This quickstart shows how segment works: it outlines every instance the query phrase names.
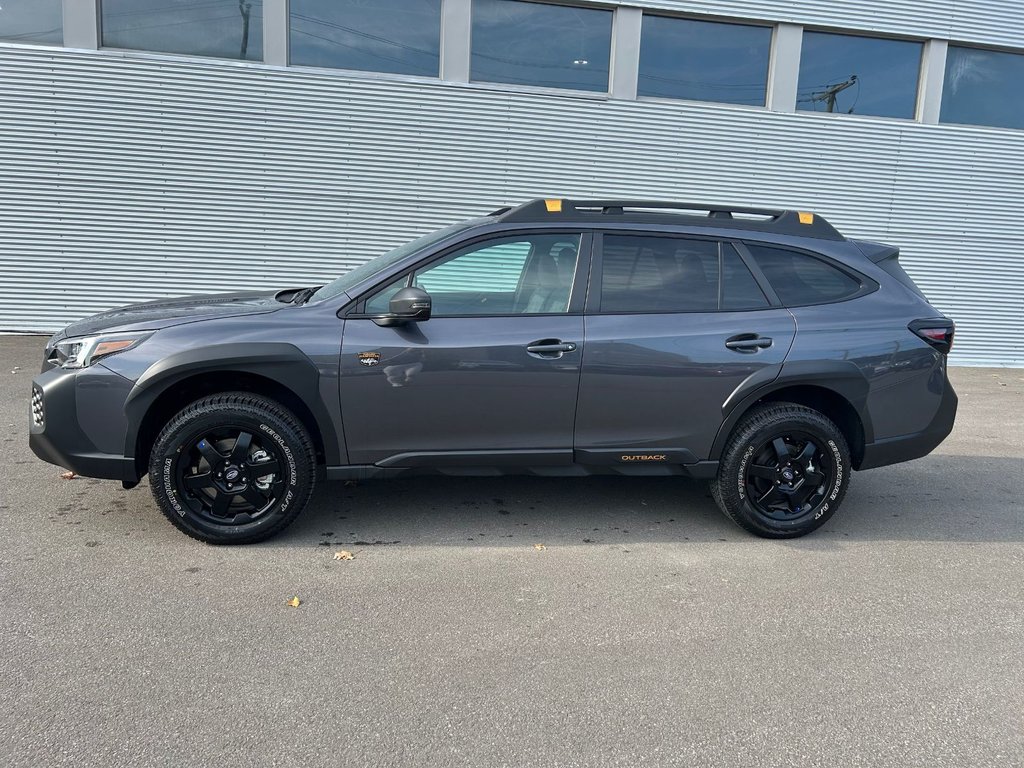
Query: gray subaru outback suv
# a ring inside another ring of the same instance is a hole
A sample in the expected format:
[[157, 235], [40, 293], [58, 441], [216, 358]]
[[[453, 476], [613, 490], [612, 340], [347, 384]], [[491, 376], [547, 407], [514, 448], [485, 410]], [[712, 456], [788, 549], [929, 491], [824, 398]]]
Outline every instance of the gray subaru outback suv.
[[83, 475], [118, 480], [131, 489], [147, 474], [159, 508], [184, 533], [210, 543], [253, 543], [284, 529], [307, 505], [317, 479], [381, 479], [409, 473], [684, 476], [711, 481], [714, 499], [729, 518], [756, 535], [779, 538], [801, 536], [823, 525], [841, 505], [852, 472], [914, 459], [930, 452], [952, 431], [957, 401], [946, 372], [955, 326], [930, 305], [900, 266], [896, 247], [846, 238], [819, 216], [804, 212], [638, 201], [580, 201], [537, 200], [442, 229], [378, 257], [321, 287], [201, 296], [129, 306], [84, 319], [56, 334], [46, 345], [43, 369], [32, 385], [30, 445], [38, 457]]

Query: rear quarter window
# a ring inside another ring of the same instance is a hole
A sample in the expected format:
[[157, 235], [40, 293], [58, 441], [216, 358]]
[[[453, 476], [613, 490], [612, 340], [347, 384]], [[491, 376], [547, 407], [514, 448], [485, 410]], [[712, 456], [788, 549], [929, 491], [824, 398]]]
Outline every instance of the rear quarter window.
[[747, 243], [753, 258], [785, 306], [799, 306], [835, 302], [851, 297], [860, 292], [862, 285], [860, 281], [822, 260], [804, 253], [787, 249]]

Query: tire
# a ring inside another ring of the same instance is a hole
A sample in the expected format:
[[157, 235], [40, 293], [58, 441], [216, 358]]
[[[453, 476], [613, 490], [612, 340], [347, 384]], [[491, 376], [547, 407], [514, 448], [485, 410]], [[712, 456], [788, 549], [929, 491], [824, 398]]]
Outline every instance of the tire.
[[315, 483], [316, 458], [311, 438], [299, 420], [279, 403], [261, 396], [240, 391], [207, 396], [185, 407], [164, 426], [151, 451], [149, 469], [151, 489], [161, 512], [179, 529], [193, 538], [212, 544], [249, 544], [268, 538], [288, 526], [307, 505]]
[[764, 538], [794, 538], [808, 534], [826, 523], [840, 507], [848, 487], [851, 465], [849, 448], [843, 434], [831, 420], [816, 410], [792, 403], [779, 402], [756, 406], [736, 425], [723, 453], [717, 477], [712, 483], [712, 495], [724, 514], [747, 531]]

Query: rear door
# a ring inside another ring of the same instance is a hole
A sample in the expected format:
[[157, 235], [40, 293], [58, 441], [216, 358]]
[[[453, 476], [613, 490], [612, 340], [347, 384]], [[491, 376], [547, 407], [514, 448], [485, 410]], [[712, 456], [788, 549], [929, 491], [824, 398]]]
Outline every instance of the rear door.
[[[341, 403], [351, 464], [477, 466], [571, 464], [573, 427], [584, 339], [583, 313], [590, 238], [579, 233], [546, 231], [489, 237], [449, 251], [369, 295], [359, 308], [359, 314], [346, 319], [342, 348]], [[369, 316], [387, 312], [390, 296], [406, 285], [421, 287], [430, 294], [433, 306], [430, 320], [393, 327], [379, 327]]]
[[609, 233], [595, 236], [594, 261], [585, 319], [586, 350], [583, 361], [575, 434], [576, 460], [582, 463], [615, 464], [631, 461], [690, 463], [707, 458], [730, 396], [747, 378], [758, 375], [773, 377], [791, 347], [797, 327], [790, 312], [772, 303], [737, 248], [731, 242], [688, 236]]

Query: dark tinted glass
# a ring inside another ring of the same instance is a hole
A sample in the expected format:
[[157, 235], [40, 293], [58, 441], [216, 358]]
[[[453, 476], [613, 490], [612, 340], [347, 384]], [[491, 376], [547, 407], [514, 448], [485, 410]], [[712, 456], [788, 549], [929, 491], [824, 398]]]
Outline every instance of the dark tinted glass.
[[788, 306], [797, 306], [831, 302], [846, 298], [858, 292], [861, 287], [860, 283], [836, 268], [816, 258], [794, 251], [778, 248], [749, 244], [749, 248], [756, 262], [783, 303]]
[[290, 60], [292, 64], [431, 76], [439, 75], [440, 0], [290, 0]]
[[509, 0], [473, 0], [471, 80], [498, 82], [607, 92], [611, 38], [612, 11]]
[[603, 239], [601, 301], [601, 312], [642, 312], [713, 311], [718, 309], [719, 278], [718, 242], [655, 237], [606, 235]]
[[63, 40], [62, 23], [62, 0], [3, 0], [0, 4], [0, 39], [18, 42], [32, 43], [36, 42], [62, 44]]
[[756, 105], [764, 106], [772, 32], [770, 27], [699, 21], [649, 15], [643, 17], [638, 89], [639, 95]]
[[102, 0], [102, 45], [113, 47], [249, 60], [262, 60], [263, 16], [262, 0], [178, 0]]
[[742, 310], [766, 308], [770, 305], [767, 299], [749, 270], [731, 245], [723, 244], [722, 251], [722, 272], [721, 279], [722, 283], [721, 310]]
[[872, 115], [901, 118], [914, 118], [922, 45], [917, 42], [813, 32], [804, 32], [799, 76], [797, 108], [801, 110]]
[[950, 46], [948, 51], [940, 117], [940, 122], [975, 124], [1024, 129], [1024, 55], [1018, 54]]

